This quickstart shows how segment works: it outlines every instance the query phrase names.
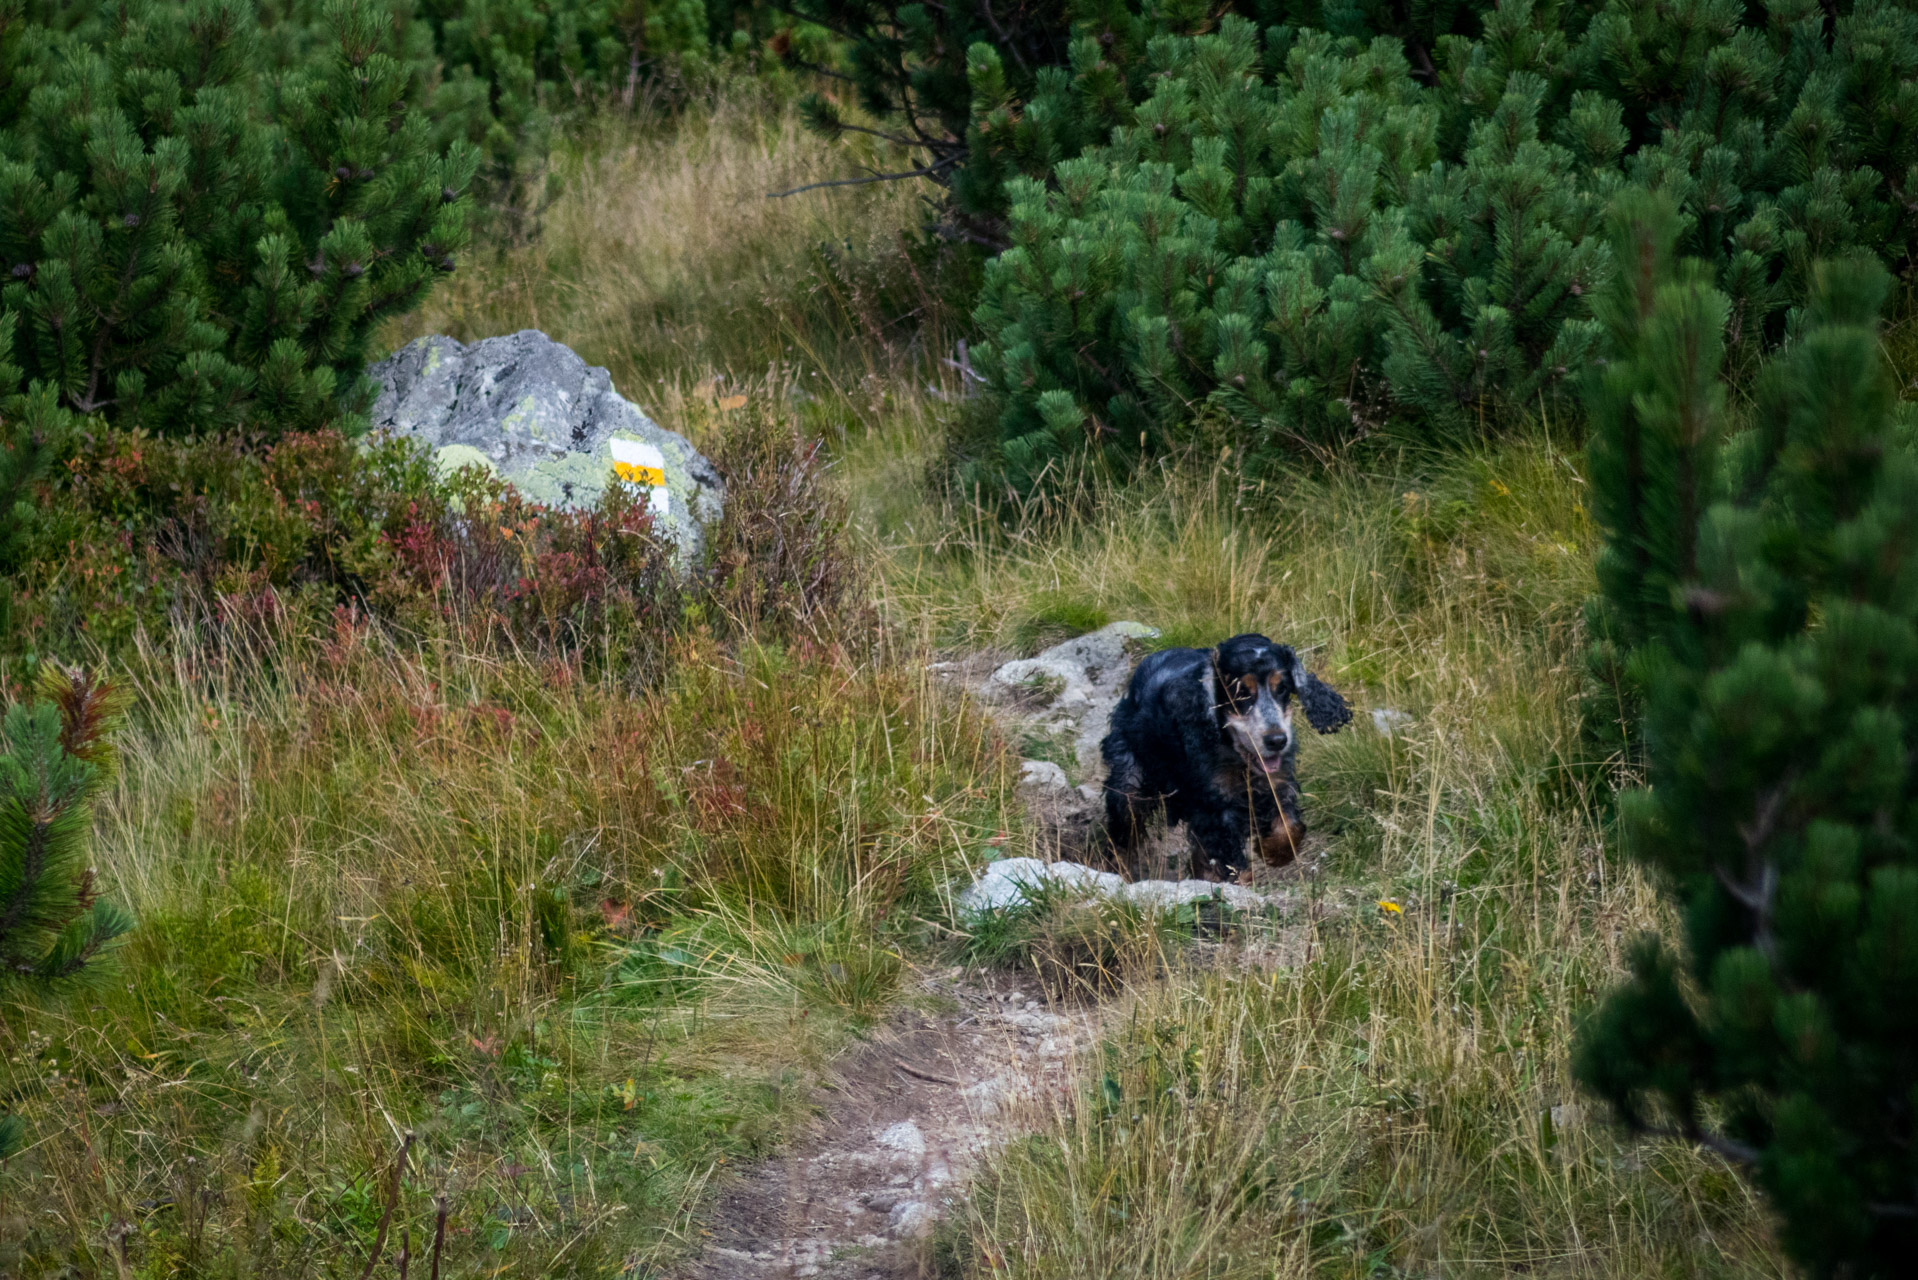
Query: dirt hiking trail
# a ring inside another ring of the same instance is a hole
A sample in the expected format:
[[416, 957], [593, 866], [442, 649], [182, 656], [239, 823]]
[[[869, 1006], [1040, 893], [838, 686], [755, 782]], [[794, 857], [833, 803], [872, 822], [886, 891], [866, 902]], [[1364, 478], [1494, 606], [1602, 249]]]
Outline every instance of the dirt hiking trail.
[[1033, 1123], [1042, 1108], [1063, 1101], [1071, 1084], [1073, 1055], [1097, 1039], [1097, 1009], [1045, 1004], [1035, 983], [1025, 977], [952, 971], [919, 984], [926, 1003], [944, 1006], [937, 1015], [910, 1011], [898, 1015], [833, 1070], [818, 1095], [819, 1116], [787, 1152], [754, 1167], [722, 1193], [711, 1215], [706, 1254], [684, 1274], [698, 1280], [819, 1277], [841, 1280], [915, 1280], [923, 1274], [924, 1239], [985, 1154]]

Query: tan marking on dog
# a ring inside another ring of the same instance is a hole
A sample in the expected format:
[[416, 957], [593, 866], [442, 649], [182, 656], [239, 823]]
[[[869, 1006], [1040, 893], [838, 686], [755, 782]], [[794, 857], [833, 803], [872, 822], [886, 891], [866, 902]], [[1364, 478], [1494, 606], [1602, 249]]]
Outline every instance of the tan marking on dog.
[[1252, 770], [1244, 764], [1238, 762], [1221, 766], [1215, 770], [1213, 781], [1219, 791], [1229, 796], [1237, 796], [1247, 792], [1252, 780]]
[[1267, 864], [1275, 867], [1288, 865], [1295, 860], [1301, 851], [1306, 832], [1303, 822], [1293, 820], [1282, 811], [1275, 818], [1269, 829], [1259, 842], [1261, 856]]

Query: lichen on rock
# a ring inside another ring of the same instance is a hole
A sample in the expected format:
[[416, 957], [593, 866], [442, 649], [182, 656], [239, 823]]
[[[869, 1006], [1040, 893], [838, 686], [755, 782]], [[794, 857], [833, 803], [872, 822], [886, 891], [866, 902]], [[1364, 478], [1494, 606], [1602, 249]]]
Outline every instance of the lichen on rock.
[[588, 365], [571, 349], [532, 329], [464, 344], [443, 336], [422, 337], [367, 371], [381, 389], [372, 414], [373, 428], [416, 438], [432, 450], [442, 473], [477, 465], [491, 469], [535, 502], [567, 510], [595, 506], [611, 483], [632, 483], [646, 495], [662, 533], [674, 542], [684, 562], [698, 557], [705, 527], [720, 516], [725, 488], [715, 468], [685, 437], [661, 427], [614, 389], [608, 370]]

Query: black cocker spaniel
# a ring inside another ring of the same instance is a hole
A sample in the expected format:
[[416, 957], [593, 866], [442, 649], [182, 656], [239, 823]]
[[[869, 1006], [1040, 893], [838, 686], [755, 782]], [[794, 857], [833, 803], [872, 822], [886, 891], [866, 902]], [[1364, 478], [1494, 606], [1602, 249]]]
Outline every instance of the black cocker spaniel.
[[1105, 789], [1108, 834], [1127, 862], [1131, 861], [1150, 813], [1163, 805], [1168, 825], [1186, 824], [1195, 877], [1230, 880], [1250, 864], [1245, 845], [1255, 835], [1264, 861], [1281, 866], [1297, 857], [1304, 835], [1294, 770], [1297, 748], [1290, 700], [1296, 694], [1314, 730], [1332, 733], [1351, 720], [1350, 708], [1339, 693], [1307, 672], [1294, 650], [1255, 633], [1229, 638], [1213, 649], [1166, 649], [1140, 662], [1115, 710], [1101, 749], [1109, 771]]

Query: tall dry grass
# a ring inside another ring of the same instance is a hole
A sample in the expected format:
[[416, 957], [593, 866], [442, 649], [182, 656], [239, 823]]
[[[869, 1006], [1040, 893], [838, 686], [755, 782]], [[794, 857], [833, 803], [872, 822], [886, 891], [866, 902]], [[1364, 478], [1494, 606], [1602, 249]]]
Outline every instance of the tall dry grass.
[[[655, 688], [637, 692], [569, 665], [439, 637], [422, 643], [344, 615], [330, 632], [255, 637], [252, 645], [209, 647], [182, 636], [129, 674], [142, 699], [121, 741], [124, 770], [98, 825], [102, 878], [141, 921], [112, 984], [52, 1007], [10, 1006], [0, 1089], [34, 1138], [0, 1183], [1, 1263], [9, 1274], [358, 1274], [392, 1215], [382, 1270], [395, 1266], [401, 1227], [411, 1230], [418, 1267], [442, 1200], [451, 1214], [445, 1275], [597, 1275], [664, 1265], [697, 1241], [695, 1214], [725, 1166], [765, 1151], [801, 1107], [812, 1068], [895, 999], [923, 917], [938, 917], [972, 850], [1005, 823], [1009, 792], [987, 725], [945, 705], [925, 674], [876, 667], [829, 648], [804, 653], [688, 638]], [[408, 1132], [407, 1174], [391, 1197], [390, 1172]]]
[[[867, 531], [887, 567], [887, 602], [894, 616], [921, 624], [936, 643], [1028, 647], [1055, 630], [1088, 627], [1101, 618], [1135, 617], [1164, 629], [1169, 643], [1207, 643], [1239, 630], [1261, 630], [1301, 643], [1390, 694], [1415, 673], [1433, 635], [1489, 652], [1514, 646], [1562, 662], [1572, 653], [1580, 608], [1591, 583], [1591, 530], [1574, 451], [1542, 431], [1510, 447], [1426, 462], [1404, 457], [1374, 458], [1255, 483], [1242, 480], [1230, 459], [1174, 458], [1126, 488], [1088, 487], [1011, 515], [958, 494], [919, 497], [916, 507], [899, 510], [894, 490], [903, 451], [897, 438], [852, 441], [845, 467], [867, 515]], [[930, 438], [918, 417], [901, 434], [925, 450]]]
[[[948, 1240], [952, 1268], [974, 1275], [1194, 1277], [1314, 1273], [1363, 1276], [1535, 1273], [1584, 1276], [1779, 1274], [1761, 1207], [1728, 1169], [1692, 1152], [1625, 1144], [1579, 1102], [1565, 1069], [1573, 1022], [1618, 971], [1621, 941], [1658, 920], [1656, 896], [1610, 853], [1585, 770], [1578, 770], [1579, 619], [1595, 547], [1573, 442], [1541, 425], [1509, 444], [1451, 457], [1364, 455], [1255, 485], [1241, 480], [1230, 458], [1182, 457], [1123, 490], [1085, 490], [1013, 516], [927, 484], [963, 389], [923, 351], [893, 364], [869, 331], [851, 350], [822, 340], [785, 352], [778, 292], [760, 284], [750, 343], [760, 366], [733, 356], [725, 389], [775, 403], [831, 442], [873, 565], [879, 605], [904, 653], [977, 646], [1024, 651], [1124, 616], [1159, 626], [1166, 643], [1202, 643], [1256, 629], [1297, 644], [1361, 709], [1353, 731], [1308, 744], [1303, 769], [1323, 860], [1316, 892], [1346, 910], [1309, 940], [1311, 961], [1297, 971], [1253, 975], [1168, 964], [1130, 965], [1132, 1013], [1089, 1067], [1077, 1103], [995, 1165]], [[657, 394], [696, 434], [724, 414], [712, 364], [693, 363], [701, 383], [655, 367]], [[725, 954], [741, 974], [777, 967], [768, 950], [735, 943]], [[1371, 728], [1373, 709], [1406, 716], [1389, 737]], [[839, 318], [823, 332], [860, 334]]]
[[[1726, 1169], [1690, 1152], [1622, 1144], [1571, 1093], [1564, 1060], [1576, 1014], [1616, 972], [1621, 941], [1658, 918], [1656, 898], [1615, 856], [1567, 758], [1575, 748], [1579, 605], [1590, 586], [1592, 539], [1573, 448], [1543, 430], [1470, 456], [1348, 458], [1259, 488], [1223, 459], [1179, 459], [1123, 491], [1089, 491], [1013, 520], [925, 484], [961, 390], [941, 363], [937, 292], [902, 246], [922, 213], [909, 183], [764, 199], [765, 192], [851, 174], [859, 157], [804, 137], [792, 113], [724, 94], [682, 116], [610, 123], [557, 166], [563, 183], [536, 239], [480, 251], [425, 313], [387, 337], [435, 331], [466, 339], [533, 326], [573, 345], [665, 424], [711, 442], [732, 413], [773, 413], [828, 441], [857, 514], [893, 661], [875, 664], [797, 640], [786, 650], [690, 638], [663, 685], [632, 690], [517, 653], [348, 628], [239, 654], [184, 646], [138, 679], [147, 694], [101, 834], [108, 881], [143, 917], [120, 987], [13, 1021], [0, 1083], [39, 1137], [0, 1184], [0, 1269], [15, 1274], [357, 1274], [374, 1237], [401, 1132], [417, 1133], [395, 1214], [421, 1259], [437, 1196], [449, 1197], [453, 1275], [641, 1274], [687, 1246], [713, 1179], [776, 1140], [831, 1032], [880, 1014], [929, 938], [916, 934], [986, 833], [1014, 824], [1003, 761], [985, 724], [929, 686], [920, 660], [936, 647], [1032, 648], [1111, 619], [1135, 616], [1185, 644], [1256, 628], [1297, 644], [1360, 708], [1350, 732], [1307, 744], [1302, 771], [1323, 857], [1316, 894], [1343, 910], [1307, 938], [1308, 962], [1282, 971], [1146, 963], [1073, 1102], [994, 1164], [942, 1245], [955, 1272], [1040, 1277], [1779, 1275], [1758, 1205]], [[746, 592], [725, 606], [743, 616], [783, 607]], [[1389, 737], [1370, 727], [1373, 709], [1401, 713]]]
[[856, 482], [868, 518], [878, 503], [901, 522], [923, 513], [926, 470], [961, 388], [946, 358], [964, 317], [951, 315], [950, 273], [965, 270], [966, 251], [924, 242], [938, 190], [919, 180], [816, 189], [773, 200], [768, 193], [912, 165], [866, 136], [828, 142], [806, 131], [793, 106], [771, 102], [749, 87], [723, 86], [688, 108], [602, 119], [554, 162], [557, 188], [535, 238], [485, 247], [417, 312], [382, 335], [391, 348], [428, 332], [468, 341], [532, 326], [573, 347], [588, 361], [608, 367], [619, 390], [663, 424], [708, 447], [723, 439], [738, 412], [777, 415], [860, 469]]
[[[330, 621], [304, 610], [157, 638], [118, 672], [141, 696], [122, 740], [125, 771], [99, 822], [102, 883], [142, 921], [109, 985], [48, 1006], [8, 1002], [0, 1019], [0, 1096], [33, 1138], [0, 1179], [0, 1271], [10, 1275], [153, 1274], [359, 1275], [383, 1238], [376, 1270], [395, 1268], [403, 1230], [422, 1275], [442, 1200], [447, 1275], [652, 1274], [696, 1242], [699, 1209], [730, 1166], [765, 1151], [800, 1108], [813, 1069], [895, 1001], [972, 849], [1012, 820], [1002, 753], [987, 725], [869, 637], [834, 498], [807, 481], [815, 436], [923, 399], [899, 373], [928, 361], [908, 348], [917, 286], [902, 240], [919, 225], [908, 186], [839, 189], [768, 202], [764, 191], [857, 172], [859, 154], [803, 135], [792, 113], [724, 93], [674, 119], [606, 120], [559, 169], [565, 182], [538, 238], [482, 250], [413, 328], [469, 338], [536, 325], [613, 369], [623, 391], [705, 444], [729, 471], [734, 502], [711, 542], [720, 563], [640, 680], [424, 613], [410, 635], [345, 608]], [[405, 1177], [390, 1181], [407, 1132]]]

